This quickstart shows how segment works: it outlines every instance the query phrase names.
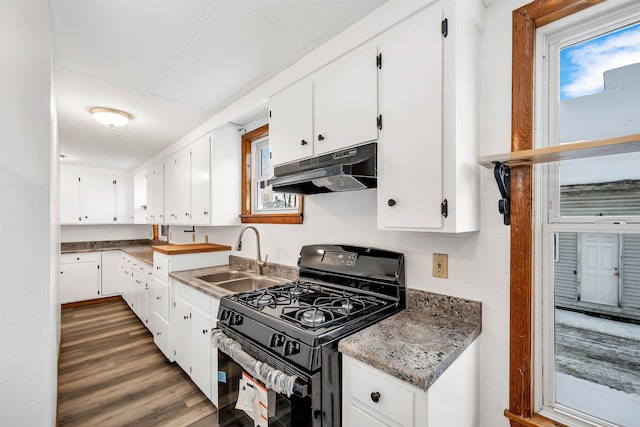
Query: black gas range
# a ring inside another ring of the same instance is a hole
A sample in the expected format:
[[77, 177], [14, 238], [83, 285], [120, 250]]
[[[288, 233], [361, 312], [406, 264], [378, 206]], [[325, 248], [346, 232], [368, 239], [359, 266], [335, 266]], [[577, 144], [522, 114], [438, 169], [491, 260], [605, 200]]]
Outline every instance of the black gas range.
[[[221, 301], [218, 316], [218, 328], [227, 337], [235, 341], [249, 357], [296, 380], [290, 393], [278, 393], [273, 414], [264, 425], [293, 426], [340, 426], [340, 413], [341, 365], [337, 346], [339, 340], [405, 308], [404, 254], [379, 249], [342, 245], [309, 245], [302, 247], [298, 261], [299, 279], [293, 282], [225, 297]], [[219, 425], [255, 425], [231, 404], [237, 399], [236, 384], [232, 380], [219, 383]], [[220, 368], [228, 379], [230, 371], [239, 377], [244, 369], [220, 351]]]

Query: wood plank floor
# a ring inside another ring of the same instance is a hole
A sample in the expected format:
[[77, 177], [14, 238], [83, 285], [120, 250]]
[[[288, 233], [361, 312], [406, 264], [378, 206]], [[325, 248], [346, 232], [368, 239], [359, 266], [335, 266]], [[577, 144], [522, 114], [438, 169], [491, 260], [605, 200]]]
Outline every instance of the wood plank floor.
[[217, 426], [217, 415], [215, 407], [188, 377], [177, 364], [169, 362], [154, 344], [152, 336], [123, 300], [81, 307], [63, 309], [61, 318], [62, 342], [58, 378], [58, 414], [59, 426], [195, 426]]

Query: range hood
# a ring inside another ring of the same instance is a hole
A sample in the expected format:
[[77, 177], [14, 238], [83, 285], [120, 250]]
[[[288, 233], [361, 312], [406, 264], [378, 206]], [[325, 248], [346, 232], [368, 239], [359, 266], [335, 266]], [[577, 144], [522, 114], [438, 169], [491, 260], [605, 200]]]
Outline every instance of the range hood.
[[374, 142], [324, 155], [280, 166], [274, 168], [274, 178], [268, 181], [268, 185], [272, 185], [274, 191], [287, 193], [310, 194], [355, 190], [378, 187], [376, 176], [377, 166], [376, 162], [377, 144]]

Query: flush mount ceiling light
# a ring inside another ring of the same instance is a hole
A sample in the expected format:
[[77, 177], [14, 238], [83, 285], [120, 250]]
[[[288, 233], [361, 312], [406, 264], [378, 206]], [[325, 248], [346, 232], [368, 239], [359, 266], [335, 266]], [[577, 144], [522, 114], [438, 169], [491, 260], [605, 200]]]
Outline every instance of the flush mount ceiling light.
[[122, 111], [114, 109], [101, 107], [95, 107], [90, 109], [90, 111], [93, 116], [97, 121], [110, 127], [121, 126], [126, 124], [131, 117], [129, 113]]

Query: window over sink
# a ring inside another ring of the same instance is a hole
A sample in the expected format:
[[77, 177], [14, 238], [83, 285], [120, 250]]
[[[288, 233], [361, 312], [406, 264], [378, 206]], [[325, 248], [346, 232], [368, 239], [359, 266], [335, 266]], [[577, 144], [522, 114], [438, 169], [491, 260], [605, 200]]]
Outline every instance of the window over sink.
[[242, 223], [265, 223], [288, 224], [301, 224], [303, 220], [303, 195], [274, 192], [268, 182], [274, 173], [271, 164], [271, 153], [269, 147], [269, 129], [267, 124], [243, 135], [242, 140], [242, 160], [243, 164], [242, 183], [242, 210], [241, 217]]

